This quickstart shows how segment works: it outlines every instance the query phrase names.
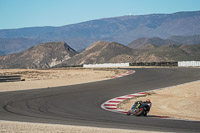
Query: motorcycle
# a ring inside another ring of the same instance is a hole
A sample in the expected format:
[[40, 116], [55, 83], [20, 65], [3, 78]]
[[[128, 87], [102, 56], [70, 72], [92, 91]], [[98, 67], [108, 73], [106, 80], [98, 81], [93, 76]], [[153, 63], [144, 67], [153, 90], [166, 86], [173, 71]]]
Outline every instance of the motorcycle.
[[137, 102], [139, 103], [136, 103], [134, 108], [128, 111], [127, 113], [128, 117], [129, 115], [140, 116], [147, 116], [148, 111], [147, 111], [146, 107], [142, 105], [142, 102]]

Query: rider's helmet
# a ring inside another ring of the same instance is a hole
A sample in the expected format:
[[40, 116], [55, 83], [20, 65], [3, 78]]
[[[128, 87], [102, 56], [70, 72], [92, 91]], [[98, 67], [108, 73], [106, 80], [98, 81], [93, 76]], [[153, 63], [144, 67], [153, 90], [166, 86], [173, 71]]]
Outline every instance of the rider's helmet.
[[150, 99], [147, 99], [146, 102], [149, 103], [151, 102]]

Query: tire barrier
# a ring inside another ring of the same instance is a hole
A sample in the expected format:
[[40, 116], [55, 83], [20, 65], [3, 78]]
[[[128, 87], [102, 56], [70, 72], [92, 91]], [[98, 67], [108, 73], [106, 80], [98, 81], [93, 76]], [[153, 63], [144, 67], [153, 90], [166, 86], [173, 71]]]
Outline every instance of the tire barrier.
[[21, 76], [19, 75], [15, 75], [11, 76], [0, 76], [0, 82], [11, 82], [22, 81], [21, 78]]
[[83, 65], [70, 65], [72, 66], [63, 64], [62, 65], [54, 66], [50, 68], [64, 68], [77, 67], [83, 67]]
[[178, 62], [136, 62], [132, 63], [129, 63], [131, 67], [132, 66], [178, 66]]

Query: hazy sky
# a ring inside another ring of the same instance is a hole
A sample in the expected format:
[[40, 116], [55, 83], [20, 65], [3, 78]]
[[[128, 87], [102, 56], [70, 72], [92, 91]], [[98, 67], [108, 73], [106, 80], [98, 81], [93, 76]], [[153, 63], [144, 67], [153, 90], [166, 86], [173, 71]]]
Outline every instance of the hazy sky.
[[200, 0], [0, 0], [0, 29], [6, 29], [27, 27], [42, 26], [61, 26], [81, 22], [90, 20], [103, 18], [110, 17], [120, 16], [132, 14], [133, 15], [140, 15], [156, 13], [171, 13], [181, 11], [195, 11], [200, 10]]

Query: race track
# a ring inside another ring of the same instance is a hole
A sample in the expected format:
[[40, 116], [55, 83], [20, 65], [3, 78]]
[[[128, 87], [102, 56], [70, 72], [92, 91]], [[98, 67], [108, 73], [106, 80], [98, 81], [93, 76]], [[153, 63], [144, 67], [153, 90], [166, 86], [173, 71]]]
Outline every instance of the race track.
[[[123, 95], [160, 88], [166, 87], [196, 80], [200, 80], [200, 69], [180, 68], [169, 68], [155, 69], [151, 69], [134, 69], [136, 73], [125, 77], [119, 78], [103, 81], [70, 86], [58, 87], [43, 89], [22, 91], [10, 92], [4, 92], [0, 93], [0, 120], [6, 120], [30, 122], [50, 123], [63, 124], [82, 125], [99, 127], [103, 127], [127, 129], [137, 129], [146, 130], [180, 132], [200, 132], [200, 123], [198, 122], [165, 119], [161, 119], [149, 117], [141, 117], [127, 116], [123, 114], [116, 113], [104, 110], [100, 107], [102, 103], [110, 99]], [[179, 103], [174, 102], [175, 105]]]

